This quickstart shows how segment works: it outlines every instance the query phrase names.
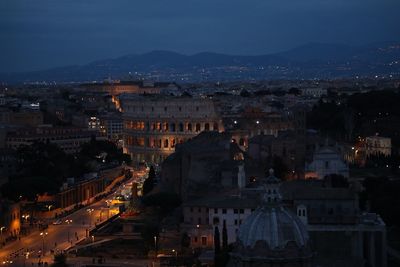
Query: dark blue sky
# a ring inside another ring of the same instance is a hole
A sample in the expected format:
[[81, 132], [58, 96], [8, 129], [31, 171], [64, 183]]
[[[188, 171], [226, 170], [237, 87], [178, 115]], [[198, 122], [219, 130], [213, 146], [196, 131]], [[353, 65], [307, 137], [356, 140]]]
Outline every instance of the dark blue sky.
[[0, 71], [16, 71], [35, 70], [58, 66], [87, 63], [94, 60], [120, 56], [127, 54], [147, 52], [153, 50], [170, 50], [188, 54], [207, 51], [246, 55], [271, 53], [288, 49], [310, 42], [341, 43], [354, 45], [374, 42], [400, 40], [400, 0], [223, 0], [67, 0], [0, 0]]

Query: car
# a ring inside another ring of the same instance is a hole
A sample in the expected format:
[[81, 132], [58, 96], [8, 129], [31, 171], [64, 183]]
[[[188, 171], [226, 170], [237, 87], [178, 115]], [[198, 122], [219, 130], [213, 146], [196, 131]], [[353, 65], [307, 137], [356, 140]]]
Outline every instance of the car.
[[53, 225], [57, 225], [62, 224], [62, 219], [61, 221], [60, 219], [55, 221], [54, 220]]

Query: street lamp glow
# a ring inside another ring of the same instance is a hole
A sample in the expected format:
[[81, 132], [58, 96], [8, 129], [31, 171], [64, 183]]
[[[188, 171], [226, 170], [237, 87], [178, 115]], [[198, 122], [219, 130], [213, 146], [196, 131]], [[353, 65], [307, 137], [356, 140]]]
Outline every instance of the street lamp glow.
[[42, 236], [42, 253], [44, 256], [45, 252], [45, 238], [48, 234], [48, 232], [42, 232], [41, 231], [40, 236]]

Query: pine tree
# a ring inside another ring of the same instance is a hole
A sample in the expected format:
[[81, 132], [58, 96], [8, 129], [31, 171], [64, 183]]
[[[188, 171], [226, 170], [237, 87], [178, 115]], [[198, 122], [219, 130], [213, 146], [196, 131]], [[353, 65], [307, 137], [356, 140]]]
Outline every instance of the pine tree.
[[219, 254], [221, 249], [220, 244], [220, 234], [218, 226], [215, 226], [214, 235], [214, 243], [215, 255], [218, 255]]
[[223, 223], [222, 236], [222, 246], [223, 250], [227, 249], [228, 247], [228, 238], [226, 225], [226, 221], [224, 219]]

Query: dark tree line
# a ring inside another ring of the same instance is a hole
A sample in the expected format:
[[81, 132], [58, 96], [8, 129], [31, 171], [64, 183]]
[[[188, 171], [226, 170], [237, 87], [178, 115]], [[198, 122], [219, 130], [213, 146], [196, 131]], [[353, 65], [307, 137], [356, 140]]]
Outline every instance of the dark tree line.
[[[8, 182], [1, 187], [2, 196], [12, 200], [19, 200], [20, 196], [30, 200], [34, 200], [37, 194], [50, 193], [57, 193], [62, 184], [66, 181], [66, 178], [71, 177], [80, 178], [83, 174], [97, 170], [92, 167], [96, 165], [106, 164], [112, 161], [120, 163], [123, 161], [129, 163], [130, 159], [128, 155], [123, 154], [122, 150], [117, 147], [114, 143], [106, 141], [99, 141], [94, 140], [83, 145], [81, 151], [75, 155], [67, 154], [56, 145], [51, 143], [35, 142], [31, 145], [27, 146], [21, 146], [16, 153], [18, 173], [10, 177]], [[104, 161], [97, 156], [104, 151], [107, 155]]]

